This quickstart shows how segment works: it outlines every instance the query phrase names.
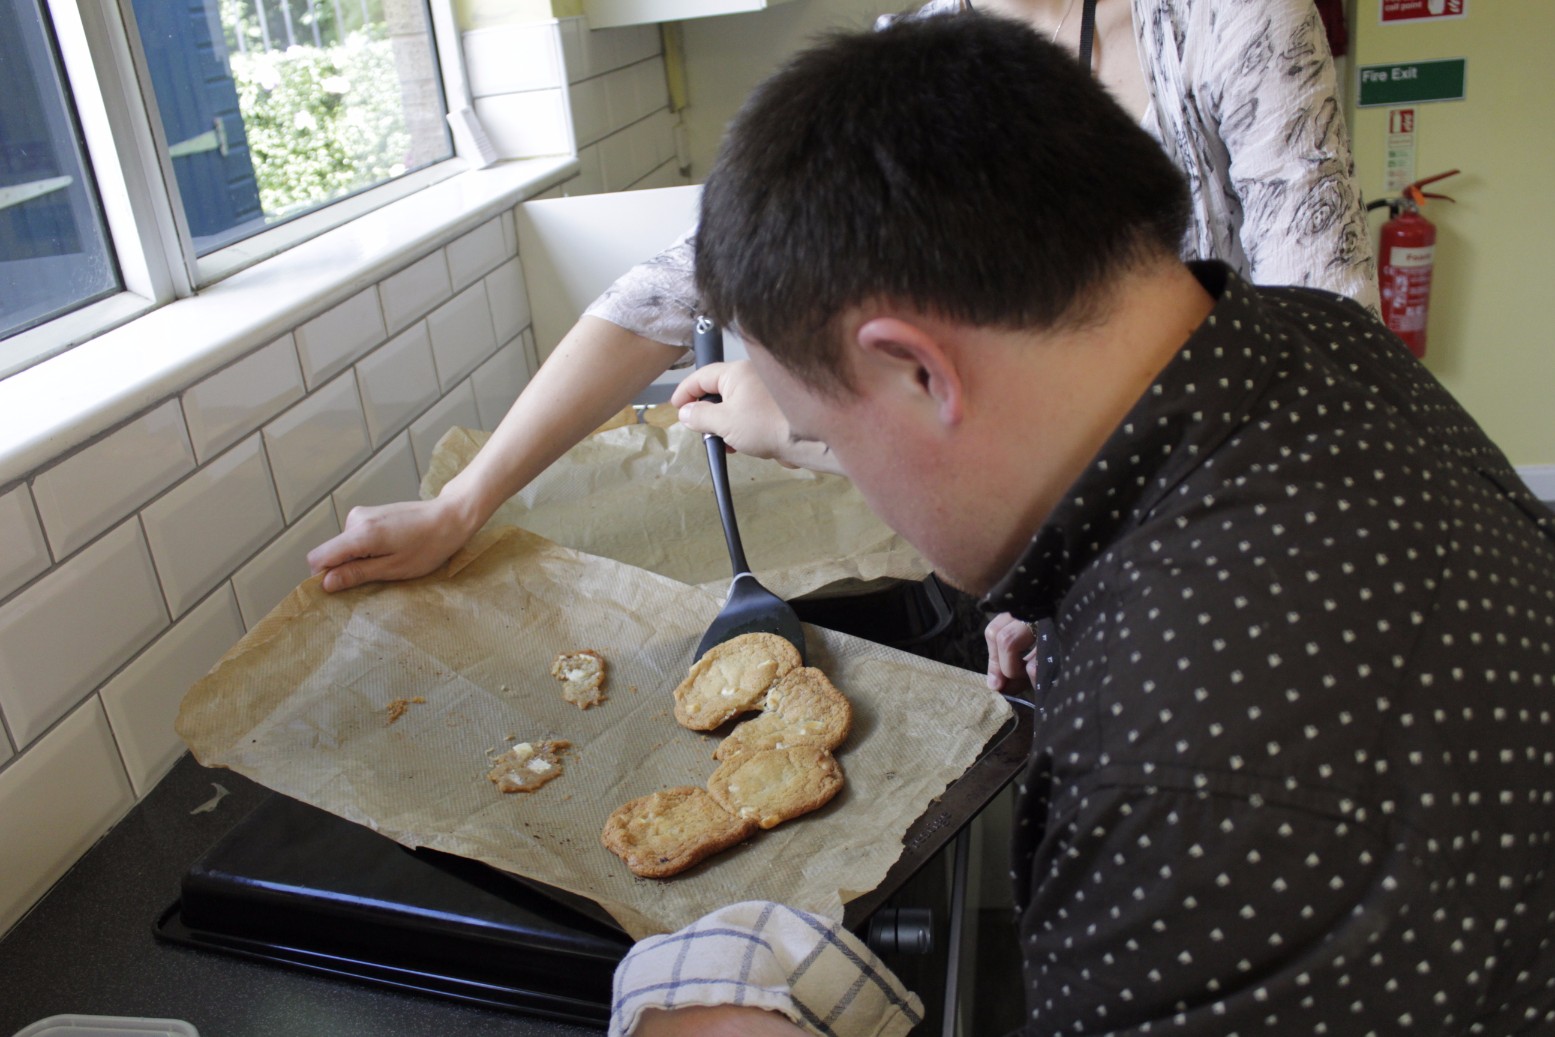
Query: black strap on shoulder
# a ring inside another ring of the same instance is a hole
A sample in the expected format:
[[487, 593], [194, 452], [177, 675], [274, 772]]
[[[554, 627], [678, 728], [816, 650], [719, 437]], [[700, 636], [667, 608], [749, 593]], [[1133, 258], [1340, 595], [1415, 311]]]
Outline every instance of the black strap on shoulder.
[[1081, 62], [1087, 69], [1091, 69], [1094, 38], [1096, 0], [1084, 0], [1082, 11], [1081, 29], [1078, 50], [1078, 55]]

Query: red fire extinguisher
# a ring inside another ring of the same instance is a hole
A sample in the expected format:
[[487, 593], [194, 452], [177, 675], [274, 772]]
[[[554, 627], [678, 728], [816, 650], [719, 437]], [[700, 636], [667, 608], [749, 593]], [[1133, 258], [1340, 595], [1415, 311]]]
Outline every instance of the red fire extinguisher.
[[1451, 197], [1421, 190], [1424, 186], [1457, 174], [1457, 169], [1416, 181], [1407, 186], [1398, 198], [1383, 199], [1369, 204], [1368, 209], [1388, 205], [1390, 217], [1382, 226], [1378, 254], [1382, 317], [1386, 326], [1398, 336], [1417, 358], [1425, 356], [1426, 330], [1437, 228], [1420, 211], [1426, 198], [1452, 201]]

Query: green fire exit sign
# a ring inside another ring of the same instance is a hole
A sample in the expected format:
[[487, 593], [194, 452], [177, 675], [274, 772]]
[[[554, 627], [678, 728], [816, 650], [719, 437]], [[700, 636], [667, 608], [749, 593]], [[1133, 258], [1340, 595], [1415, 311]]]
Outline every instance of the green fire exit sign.
[[1439, 101], [1461, 100], [1465, 97], [1466, 59], [1446, 59], [1417, 62], [1360, 66], [1358, 107], [1380, 106]]

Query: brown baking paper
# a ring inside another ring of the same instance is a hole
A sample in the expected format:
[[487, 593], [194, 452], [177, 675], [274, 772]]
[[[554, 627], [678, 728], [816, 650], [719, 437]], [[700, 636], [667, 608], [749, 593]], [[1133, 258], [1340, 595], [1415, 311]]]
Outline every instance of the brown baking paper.
[[[855, 730], [837, 754], [848, 779], [843, 793], [820, 811], [781, 825], [671, 880], [636, 879], [599, 841], [607, 814], [634, 797], [676, 785], [706, 785], [719, 737], [685, 730], [674, 721], [671, 689], [684, 677], [697, 643], [721, 604], [718, 596], [625, 564], [575, 551], [512, 527], [482, 533], [442, 571], [422, 579], [326, 595], [312, 578], [286, 598], [187, 693], [176, 727], [202, 764], [234, 769], [264, 785], [368, 827], [410, 847], [425, 846], [477, 860], [596, 901], [634, 937], [677, 929], [719, 905], [758, 897], [841, 918], [841, 904], [877, 886], [900, 853], [905, 830], [963, 772], [1010, 712], [978, 675], [819, 628], [807, 627], [808, 660], [828, 673], [855, 706]], [[488, 759], [512, 742], [569, 739], [562, 776], [532, 793], [502, 794], [487, 779]], [[585, 712], [566, 702], [549, 670], [556, 653], [579, 648], [598, 649], [607, 660], [606, 702]], [[390, 703], [422, 697], [391, 723]]]
[[[590, 435], [498, 509], [488, 526], [518, 525], [566, 546], [621, 561], [724, 595], [732, 574], [701, 435], [682, 425], [633, 424]], [[730, 453], [728, 463], [731, 490], [746, 558], [761, 584], [785, 600], [820, 591], [843, 591], [886, 578], [923, 579], [931, 569], [917, 552], [870, 511], [852, 482], [840, 476], [786, 468], [770, 461]], [[448, 430], [436, 446], [421, 487], [422, 497], [431, 498], [469, 462], [490, 434], [456, 427]]]

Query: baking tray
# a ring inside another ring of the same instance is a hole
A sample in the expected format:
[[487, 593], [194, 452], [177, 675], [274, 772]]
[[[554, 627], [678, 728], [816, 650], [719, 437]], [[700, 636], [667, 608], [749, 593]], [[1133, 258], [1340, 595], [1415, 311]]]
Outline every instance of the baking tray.
[[[280, 794], [273, 794], [193, 866], [182, 880], [179, 899], [159, 916], [155, 933], [163, 940], [395, 988], [596, 1026], [608, 1021], [613, 970], [632, 942], [594, 902], [464, 858], [425, 849], [411, 850], [360, 825]], [[905, 833], [903, 851], [878, 887], [845, 905], [844, 923], [863, 935], [871, 917], [993, 799], [1025, 765], [1032, 739], [1033, 709], [1024, 699], [1007, 697], [1013, 715], [987, 743], [972, 766], [943, 792]], [[832, 599], [825, 605], [832, 628], [926, 654], [928, 639], [943, 633], [951, 617], [933, 579], [876, 592], [850, 612], [836, 610]], [[802, 615], [812, 606], [796, 601]]]
[[[471, 860], [424, 849], [412, 851], [358, 824], [274, 793], [184, 875], [180, 898], [157, 919], [156, 934], [164, 940], [396, 988], [591, 1025], [607, 1022], [613, 970], [632, 942], [594, 903], [562, 891], [547, 888]], [[845, 925], [862, 933], [873, 915], [1021, 770], [1032, 736], [1032, 705], [1021, 699], [1009, 699], [1014, 714], [976, 761], [907, 832], [902, 854], [879, 887], [845, 905]]]

